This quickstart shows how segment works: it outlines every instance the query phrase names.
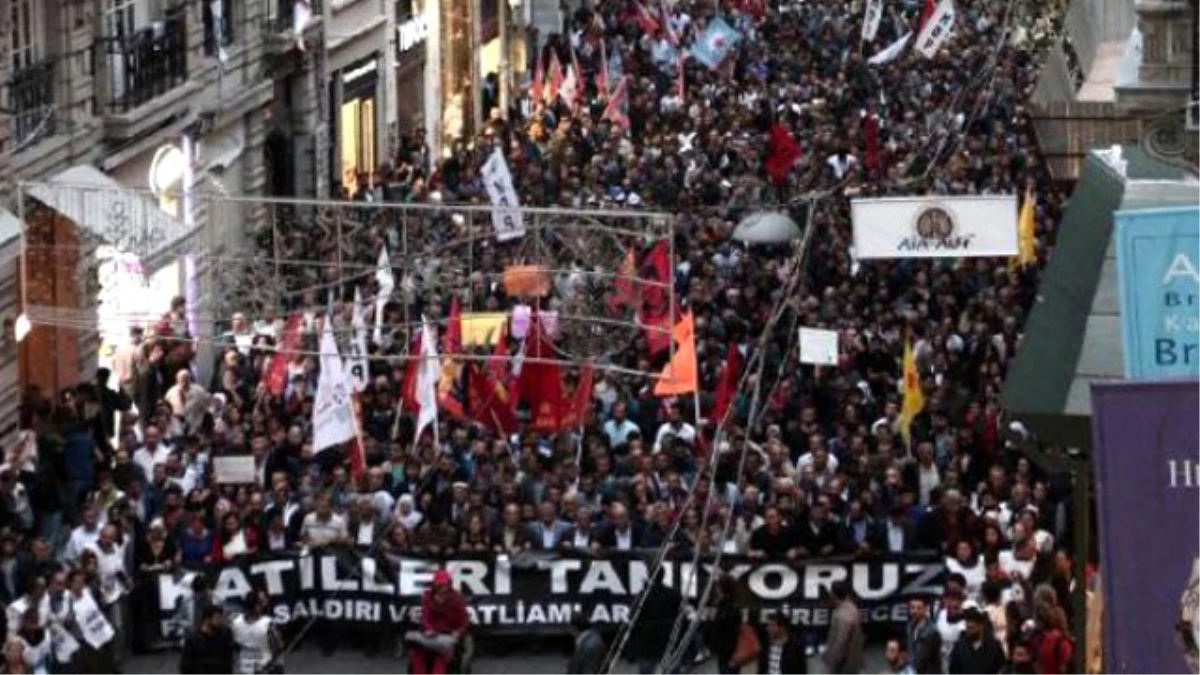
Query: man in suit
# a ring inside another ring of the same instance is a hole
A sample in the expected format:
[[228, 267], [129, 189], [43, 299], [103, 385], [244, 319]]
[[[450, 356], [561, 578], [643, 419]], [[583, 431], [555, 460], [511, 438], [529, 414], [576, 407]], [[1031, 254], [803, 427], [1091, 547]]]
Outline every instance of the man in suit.
[[572, 622], [572, 633], [574, 637], [574, 649], [567, 666], [566, 672], [573, 675], [578, 674], [592, 674], [599, 673], [606, 655], [607, 649], [605, 642], [598, 628], [591, 626], [586, 617], [582, 613], [576, 614]]
[[606, 551], [627, 551], [636, 547], [642, 538], [641, 528], [631, 521], [627, 507], [619, 502], [614, 502], [609, 508], [609, 521], [592, 545], [595, 552]]
[[552, 551], [557, 549], [560, 543], [564, 541], [572, 526], [557, 517], [557, 510], [553, 503], [546, 501], [539, 505], [538, 520], [530, 525], [530, 538], [535, 550]]
[[795, 528], [795, 541], [800, 554], [805, 557], [829, 556], [836, 552], [836, 548], [840, 540], [840, 533], [837, 525], [829, 517], [829, 504], [825, 497], [821, 495], [813, 505], [807, 518], [799, 521]]
[[805, 675], [808, 671], [804, 646], [793, 632], [785, 614], [777, 613], [771, 616], [766, 625], [765, 638], [758, 654], [758, 672], [768, 675], [781, 675], [791, 673]]
[[890, 553], [895, 554], [907, 552], [917, 548], [916, 530], [912, 522], [908, 517], [906, 507], [902, 504], [895, 504], [889, 511], [888, 516], [875, 530], [872, 551], [878, 553]]
[[864, 635], [859, 611], [851, 596], [850, 586], [845, 582], [840, 581], [832, 584], [831, 593], [835, 607], [831, 617], [831, 624], [823, 659], [829, 673], [856, 674], [863, 668]]

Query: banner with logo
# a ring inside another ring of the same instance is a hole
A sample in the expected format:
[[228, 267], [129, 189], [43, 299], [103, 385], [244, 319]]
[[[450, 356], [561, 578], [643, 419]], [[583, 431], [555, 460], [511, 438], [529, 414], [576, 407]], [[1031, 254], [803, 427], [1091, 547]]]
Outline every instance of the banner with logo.
[[956, 18], [956, 12], [953, 0], [940, 0], [933, 13], [923, 25], [917, 37], [915, 47], [925, 58], [933, 58], [952, 34], [953, 29]]
[[1114, 217], [1124, 351], [1124, 373], [1126, 378], [1154, 380], [1200, 375], [1200, 321], [1196, 316], [1200, 301], [1200, 207], [1118, 211]]
[[500, 148], [496, 148], [480, 170], [492, 207], [492, 219], [497, 241], [504, 242], [523, 237], [525, 233], [525, 228], [518, 198], [514, 188], [511, 174]]
[[1117, 382], [1091, 385], [1093, 453], [1097, 471], [1096, 497], [1105, 612], [1103, 620], [1106, 650], [1105, 671], [1116, 673], [1197, 673], [1197, 644], [1200, 640], [1200, 524], [1197, 505], [1200, 500], [1200, 439], [1196, 422], [1200, 415], [1200, 385], [1196, 380], [1147, 383]]
[[[217, 599], [238, 606], [252, 588], [264, 588], [272, 599], [271, 613], [281, 624], [318, 617], [350, 623], [390, 623], [401, 626], [418, 622], [422, 596], [439, 567], [450, 571], [456, 587], [466, 595], [475, 632], [514, 632], [566, 633], [574, 616], [582, 614], [598, 625], [629, 622], [633, 605], [647, 586], [655, 552], [613, 553], [600, 558], [535, 553], [512, 556], [465, 556], [443, 561], [430, 558], [365, 554], [354, 549], [314, 553], [262, 555], [208, 571]], [[739, 557], [723, 557], [721, 567], [743, 584], [748, 619], [759, 622], [774, 613], [785, 612], [794, 624], [817, 628], [827, 627], [831, 608], [825, 593], [834, 582], [847, 581], [857, 596], [866, 624], [890, 630], [906, 622], [909, 597], [933, 597], [940, 594], [944, 563], [932, 553], [873, 559], [838, 558], [806, 563], [750, 561]], [[179, 606], [190, 597], [194, 573], [163, 574], [154, 579], [155, 606], [163, 639], [177, 638]], [[694, 604], [706, 585], [711, 565], [704, 562], [697, 568], [690, 559], [666, 563], [659, 579], [674, 595], [684, 592]]]
[[1018, 253], [1017, 202], [1014, 195], [999, 196], [938, 196], [862, 199], [851, 200], [854, 244], [857, 259], [993, 257], [1009, 257]]
[[883, 0], [867, 0], [864, 12], [861, 36], [862, 42], [870, 42], [874, 40], [883, 15]]

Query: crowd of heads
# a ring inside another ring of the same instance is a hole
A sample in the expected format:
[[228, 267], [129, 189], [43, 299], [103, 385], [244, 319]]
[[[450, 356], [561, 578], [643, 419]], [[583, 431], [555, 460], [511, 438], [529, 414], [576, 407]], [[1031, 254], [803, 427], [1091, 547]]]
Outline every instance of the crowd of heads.
[[[445, 157], [433, 157], [420, 132], [401, 135], [398, 152], [340, 208], [353, 232], [315, 216], [279, 211], [263, 255], [316, 265], [278, 265], [284, 283], [269, 302], [245, 288], [246, 305], [212, 341], [192, 339], [182, 301], [116, 351], [111, 373], [55, 396], [32, 392], [25, 398], [21, 440], [0, 470], [6, 528], [0, 560], [20, 560], [21, 575], [4, 577], [3, 599], [13, 603], [35, 583], [112, 583], [94, 559], [97, 541], [130, 551], [123, 573], [133, 589], [144, 572], [176, 567], [198, 569], [260, 552], [342, 544], [429, 555], [573, 549], [590, 553], [673, 544], [680, 555], [717, 551], [782, 560], [934, 549], [950, 560], [951, 577], [940, 611], [982, 608], [1001, 598], [1018, 614], [1008, 624], [1010, 656], [1026, 619], [1044, 625], [1033, 600], [1038, 584], [1058, 584], [1056, 607], [1063, 606], [1071, 568], [1053, 556], [1069, 535], [1066, 484], [1042, 473], [1014, 448], [999, 391], [1039, 280], [1039, 265], [1016, 269], [1000, 258], [856, 261], [851, 250], [850, 197], [914, 194], [1022, 194], [1031, 187], [1037, 199], [1038, 253], [1047, 256], [1063, 199], [1047, 178], [1026, 106], [1044, 49], [1055, 39], [1062, 2], [960, 0], [954, 36], [932, 60], [911, 51], [881, 67], [865, 60], [917, 24], [920, 3], [892, 4], [874, 42], [860, 45], [861, 4], [829, 0], [732, 4], [681, 0], [662, 10], [655, 33], [646, 31], [633, 0], [606, 0], [571, 13], [561, 35], [550, 35], [536, 62], [578, 60], [584, 94], [578, 103], [531, 101], [528, 88], [516, 90], [511, 111], [491, 108], [473, 136], [448, 142]], [[505, 311], [515, 304], [493, 280], [525, 248], [490, 243], [490, 221], [456, 216], [454, 205], [489, 203], [479, 172], [494, 148], [503, 151], [523, 206], [660, 211], [672, 214], [675, 298], [695, 316], [700, 420], [690, 398], [655, 398], [652, 377], [615, 373], [607, 365], [654, 373], [664, 361], [648, 354], [643, 336], [605, 355], [581, 426], [559, 434], [497, 434], [489, 424], [442, 415], [438, 435], [413, 439], [413, 416], [398, 413], [406, 362], [418, 316], [444, 321], [453, 298], [467, 311]], [[386, 246], [403, 281], [385, 309], [383, 336], [370, 342], [370, 382], [360, 398], [365, 472], [353, 474], [344, 448], [312, 452], [312, 408], [318, 379], [317, 334], [327, 311], [339, 334], [348, 334], [354, 286], [370, 299], [378, 285], [337, 277], [344, 264], [371, 269]], [[746, 247], [729, 239], [738, 219], [765, 206], [798, 214], [815, 233], [801, 258], [794, 247]], [[841, 337], [838, 365], [820, 368], [798, 362], [794, 330], [764, 330], [778, 307], [787, 308], [785, 325], [835, 328]], [[730, 348], [763, 353], [763, 370], [746, 378], [725, 425], [706, 418]], [[717, 70], [687, 59], [680, 78], [678, 54], [719, 14], [745, 36]], [[287, 316], [302, 316], [304, 338], [281, 397], [269, 393], [264, 380]], [[900, 441], [901, 356], [912, 343], [927, 406], [913, 423], [911, 446]], [[781, 182], [762, 169], [777, 123], [798, 142], [802, 154]], [[613, 83], [627, 77], [629, 128], [600, 117], [607, 102], [594, 74], [604, 67]], [[233, 454], [255, 458], [253, 483], [218, 483], [212, 460]], [[867, 162], [863, 120], [878, 119], [878, 150]], [[371, 202], [437, 205], [400, 216]], [[216, 363], [207, 382], [197, 378], [206, 357]]]

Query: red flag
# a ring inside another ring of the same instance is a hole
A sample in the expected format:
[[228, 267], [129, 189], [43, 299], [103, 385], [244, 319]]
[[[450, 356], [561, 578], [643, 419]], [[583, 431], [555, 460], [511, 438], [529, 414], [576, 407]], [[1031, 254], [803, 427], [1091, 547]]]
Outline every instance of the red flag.
[[480, 369], [473, 364], [467, 367], [467, 378], [469, 382], [469, 408], [471, 418], [502, 434], [512, 433], [518, 426], [515, 410], [508, 399], [508, 392], [502, 384], [492, 377], [488, 367]]
[[674, 291], [668, 286], [671, 282], [671, 265], [668, 241], [664, 239], [655, 243], [643, 260], [639, 272], [639, 276], [643, 282], [641, 286], [642, 305], [641, 310], [641, 322], [648, 328], [646, 338], [649, 344], [651, 355], [657, 355], [669, 349], [671, 337], [670, 294]]
[[302, 318], [300, 314], [294, 312], [286, 321], [279, 347], [272, 358], [266, 378], [268, 391], [274, 396], [278, 397], [283, 396], [286, 390], [288, 365], [299, 346], [302, 326]]
[[421, 352], [421, 340], [420, 333], [418, 332], [413, 335], [408, 353], [411, 358], [407, 362], [400, 393], [403, 404], [403, 410], [412, 414], [418, 414], [420, 406], [416, 396], [416, 385], [420, 366], [423, 360], [420, 356]]
[[535, 315], [526, 344], [526, 358], [519, 377], [519, 386], [522, 400], [529, 405], [531, 412], [531, 429], [537, 432], [548, 433], [556, 433], [560, 430], [565, 401], [562, 386], [561, 368], [558, 364], [538, 361], [542, 359], [555, 359], [553, 347], [542, 328], [539, 318]]
[[936, 10], [936, 4], [935, 0], [925, 0], [922, 12], [920, 18], [917, 30], [918, 34], [922, 30], [926, 23]]
[[638, 23], [644, 33], [655, 36], [660, 28], [658, 21], [655, 20], [653, 16], [640, 1], [635, 0], [634, 4]]
[[591, 405], [594, 386], [594, 365], [589, 361], [584, 364], [579, 375], [579, 379], [566, 413], [564, 414], [561, 427], [565, 429], [571, 429], [582, 427], [586, 419], [586, 413]]
[[624, 110], [628, 97], [628, 75], [622, 77], [608, 102], [604, 111], [600, 119], [610, 121], [615, 125], [624, 129], [628, 129], [630, 125], [629, 119]]
[[742, 357], [737, 343], [730, 343], [727, 349], [727, 358], [716, 387], [714, 404], [710, 416], [710, 422], [715, 425], [720, 425], [729, 407], [732, 403], [736, 395], [742, 367]]
[[878, 118], [872, 113], [867, 115], [864, 121], [865, 163], [865, 167], [870, 171], [876, 171], [880, 169], [879, 134]]
[[613, 292], [606, 300], [607, 308], [614, 314], [633, 303], [635, 297], [633, 285], [633, 279], [637, 272], [636, 255], [633, 249], [630, 249], [622, 266], [613, 282]]
[[801, 156], [801, 148], [787, 129], [777, 122], [773, 126], [770, 132], [769, 146], [771, 147], [771, 153], [765, 163], [765, 168], [769, 176], [778, 184], [784, 181], [794, 164]]
[[564, 77], [562, 66], [558, 58], [557, 51], [551, 48], [549, 71], [549, 89], [548, 93], [549, 99], [552, 103], [557, 100]]
[[445, 333], [442, 338], [441, 351], [443, 355], [457, 355], [462, 353], [462, 310], [460, 298], [455, 294], [451, 301]]
[[539, 103], [544, 101], [543, 81], [544, 75], [541, 60], [541, 50], [536, 50], [535, 54], [535, 58], [533, 78], [530, 95], [534, 103]]
[[599, 93], [602, 98], [607, 98], [609, 91], [608, 66], [608, 60], [606, 50], [606, 39], [602, 36], [600, 40], [600, 65], [595, 78], [595, 83]]

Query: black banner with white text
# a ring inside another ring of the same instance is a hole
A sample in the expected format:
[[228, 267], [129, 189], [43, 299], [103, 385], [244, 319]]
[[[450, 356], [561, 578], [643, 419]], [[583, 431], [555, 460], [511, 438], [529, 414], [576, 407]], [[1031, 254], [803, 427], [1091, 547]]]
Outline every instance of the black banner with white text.
[[[237, 606], [252, 589], [264, 589], [272, 600], [271, 612], [280, 624], [317, 618], [350, 623], [391, 623], [399, 627], [418, 624], [422, 596], [437, 569], [446, 568], [467, 600], [472, 624], [476, 633], [513, 632], [565, 633], [576, 614], [584, 614], [590, 622], [601, 624], [627, 623], [638, 597], [646, 589], [653, 566], [652, 552], [615, 553], [601, 557], [573, 557], [551, 553], [454, 557], [448, 560], [412, 556], [368, 555], [351, 549], [308, 553], [260, 555], [206, 571], [216, 600]], [[795, 625], [818, 629], [828, 626], [830, 609], [826, 591], [838, 580], [849, 583], [858, 601], [866, 626], [887, 628], [907, 621], [907, 600], [913, 597], [934, 597], [941, 593], [943, 566], [941, 558], [930, 553], [871, 558], [836, 558], [802, 562], [773, 562], [726, 555], [719, 566], [740, 582], [748, 618], [757, 623], [778, 612], [785, 612]], [[156, 603], [163, 639], [175, 639], [179, 634], [179, 606], [190, 597], [195, 573], [157, 574]], [[658, 579], [676, 599], [682, 591], [693, 607], [706, 586], [713, 562], [695, 565], [689, 560], [666, 562]]]

